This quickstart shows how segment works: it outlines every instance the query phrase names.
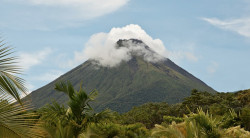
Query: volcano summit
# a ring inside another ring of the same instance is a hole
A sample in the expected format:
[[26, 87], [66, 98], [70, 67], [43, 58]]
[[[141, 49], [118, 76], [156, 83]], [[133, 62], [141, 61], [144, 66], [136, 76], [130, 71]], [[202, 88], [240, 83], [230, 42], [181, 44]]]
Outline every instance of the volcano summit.
[[214, 94], [216, 91], [194, 76], [177, 65], [169, 59], [158, 54], [142, 41], [137, 39], [121, 39], [115, 44], [115, 48], [119, 54], [123, 57], [115, 66], [108, 66], [108, 62], [101, 58], [91, 59], [88, 60], [82, 64], [63, 75], [47, 85], [31, 93], [30, 95], [32, 102], [37, 108], [49, 103], [54, 99], [60, 103], [64, 103], [67, 102], [67, 96], [62, 93], [58, 93], [53, 89], [56, 82], [63, 81], [70, 81], [78, 89], [82, 81], [84, 88], [89, 91], [96, 89], [100, 92], [96, 100], [93, 104], [93, 107], [98, 111], [108, 108], [115, 111], [121, 112], [125, 112], [129, 110], [134, 106], [140, 105], [149, 102], [166, 102], [171, 104], [181, 102], [182, 99], [190, 95], [192, 89], [197, 89], [202, 91], [206, 91]]

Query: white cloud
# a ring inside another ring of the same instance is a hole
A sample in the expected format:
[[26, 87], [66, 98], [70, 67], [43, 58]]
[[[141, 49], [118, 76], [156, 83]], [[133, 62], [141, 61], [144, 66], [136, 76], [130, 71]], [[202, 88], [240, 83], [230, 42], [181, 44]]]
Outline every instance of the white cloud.
[[[5, 0], [5, 4], [6, 2], [10, 8], [6, 9], [4, 12], [10, 13], [8, 17], [3, 19], [13, 27], [18, 26], [28, 28], [32, 28], [40, 30], [49, 30], [62, 27], [69, 26], [77, 26], [81, 25], [85, 21], [91, 19], [111, 13], [119, 9], [125, 5], [130, 1], [128, 0]], [[14, 8], [17, 3], [20, 6], [19, 10]], [[17, 23], [15, 22], [17, 17], [21, 17]], [[12, 8], [10, 4], [14, 5], [12, 10]]]
[[250, 18], [245, 18], [235, 19], [227, 20], [223, 21], [216, 18], [201, 18], [205, 21], [206, 21], [211, 24], [215, 26], [225, 30], [229, 30], [237, 33], [241, 35], [246, 37], [250, 37]]
[[42, 61], [53, 51], [49, 48], [46, 48], [41, 51], [29, 53], [20, 53], [19, 56], [19, 61], [20, 59], [19, 63], [21, 67], [27, 70], [31, 68], [31, 67], [42, 63]]
[[[133, 46], [125, 47], [120, 48], [118, 49], [115, 47], [116, 43], [119, 39], [130, 39], [132, 38], [141, 40], [151, 48], [155, 51], [161, 55], [163, 55], [167, 52], [161, 40], [157, 39], [154, 39], [147, 34], [139, 25], [138, 25], [131, 24], [121, 28], [112, 28], [110, 32], [108, 33], [99, 33], [92, 35], [88, 42], [86, 44], [84, 49], [80, 52], [75, 52], [75, 57], [73, 61], [70, 61], [70, 65], [76, 65], [83, 62], [84, 60], [89, 59], [95, 59], [99, 61], [101, 65], [105, 66], [109, 66], [112, 67], [118, 65], [121, 61], [125, 60], [125, 61], [129, 60], [132, 56], [128, 53], [133, 49]], [[128, 45], [133, 44], [130, 42], [128, 42]]]
[[213, 74], [217, 71], [219, 64], [217, 62], [213, 61], [211, 61], [211, 64], [207, 67], [207, 71], [209, 74]]
[[[72, 16], [86, 18], [91, 18], [101, 16], [112, 12], [115, 11], [126, 4], [129, 0], [25, 0], [33, 4], [38, 5], [52, 7], [50, 8], [60, 7], [63, 9], [59, 11], [64, 13], [71, 12], [72, 14]], [[55, 14], [56, 17], [56, 13], [51, 13], [54, 14]], [[66, 8], [66, 11], [62, 11], [65, 10]]]
[[46, 73], [39, 76], [37, 76], [31, 80], [36, 80], [41, 81], [50, 82], [56, 79], [64, 73], [64, 72], [57, 70], [51, 70]]
[[[140, 55], [144, 55], [145, 59], [151, 62], [155, 62], [160, 60], [164, 57], [173, 56], [181, 58], [185, 57], [191, 60], [196, 61], [198, 60], [192, 53], [188, 52], [178, 52], [168, 51], [165, 47], [163, 43], [160, 39], [154, 39], [150, 36], [138, 25], [132, 24], [119, 28], [113, 28], [107, 33], [98, 33], [91, 36], [91, 37], [85, 45], [83, 51], [79, 52], [75, 52], [74, 60], [71, 60], [69, 63], [70, 66], [75, 66], [79, 64], [88, 59], [93, 59], [98, 60], [101, 65], [106, 66], [112, 67], [118, 65], [122, 61], [128, 61], [131, 57], [130, 51], [137, 51]], [[130, 41], [126, 44], [129, 46], [116, 49], [116, 42], [120, 39], [138, 39], [143, 41], [147, 45], [154, 51], [160, 55], [152, 54], [148, 53], [147, 49], [140, 47], [142, 46], [137, 47]], [[180, 55], [176, 55], [177, 52]]]

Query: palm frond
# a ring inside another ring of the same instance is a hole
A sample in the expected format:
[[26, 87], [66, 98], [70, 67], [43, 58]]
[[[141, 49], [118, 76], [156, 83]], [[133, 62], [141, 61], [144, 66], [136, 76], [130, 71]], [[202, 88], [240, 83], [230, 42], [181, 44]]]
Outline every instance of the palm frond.
[[191, 113], [187, 116], [185, 116], [185, 122], [187, 126], [188, 131], [187, 131], [189, 136], [192, 135], [192, 137], [219, 137], [220, 135], [218, 125], [218, 120], [217, 120], [211, 116], [208, 112], [206, 113], [200, 108], [198, 108], [197, 111], [199, 113]]
[[39, 119], [44, 120], [46, 120], [46, 122], [53, 122], [54, 119], [59, 118], [57, 119], [61, 119], [65, 117], [66, 117], [67, 110], [63, 105], [59, 105], [56, 101], [53, 101], [52, 104], [48, 104], [42, 108], [41, 107], [38, 111], [39, 114], [41, 114], [41, 118]]
[[85, 118], [84, 115], [84, 114], [88, 113], [88, 112], [93, 110], [89, 104], [90, 101], [94, 100], [98, 93], [96, 90], [94, 90], [88, 95], [80, 86], [80, 90], [78, 91], [74, 89], [73, 85], [69, 82], [65, 83], [66, 82], [60, 82], [55, 84], [55, 90], [65, 93], [69, 96], [70, 100], [69, 99], [68, 105], [70, 108], [72, 112], [77, 119], [78, 120], [82, 120], [80, 119]]
[[70, 99], [74, 98], [72, 97], [75, 92], [75, 91], [72, 84], [70, 82], [64, 83], [66, 82], [58, 82], [60, 83], [56, 83], [55, 86], [55, 90], [62, 92], [63, 92], [68, 95]]
[[239, 126], [234, 127], [228, 128], [227, 131], [226, 129], [222, 137], [223, 138], [249, 138], [250, 136], [250, 132], [245, 130]]
[[26, 94], [27, 89], [24, 85], [24, 83], [25, 81], [19, 77], [15, 76], [16, 75], [21, 74], [21, 68], [17, 65], [15, 64], [17, 63], [16, 61], [17, 57], [13, 57], [9, 56], [14, 52], [12, 52], [12, 48], [8, 46], [5, 45], [7, 44], [2, 41], [4, 40], [1, 40], [0, 43], [0, 93], [2, 94], [6, 94], [10, 95], [14, 98], [20, 103], [21, 103], [20, 95], [22, 94]]
[[152, 136], [155, 137], [165, 137], [167, 136], [173, 138], [185, 138], [185, 137], [181, 132], [179, 128], [178, 128], [176, 123], [174, 121], [172, 124], [166, 127], [161, 125], [156, 124], [155, 127], [152, 132]]
[[23, 103], [22, 107], [20, 104], [16, 104], [14, 99], [13, 98], [3, 94], [0, 97], [0, 137], [14, 137], [12, 138], [19, 137], [42, 137], [46, 136], [46, 132], [41, 128], [41, 122], [39, 122], [37, 118], [39, 116], [31, 111], [30, 113], [31, 107], [28, 103]]

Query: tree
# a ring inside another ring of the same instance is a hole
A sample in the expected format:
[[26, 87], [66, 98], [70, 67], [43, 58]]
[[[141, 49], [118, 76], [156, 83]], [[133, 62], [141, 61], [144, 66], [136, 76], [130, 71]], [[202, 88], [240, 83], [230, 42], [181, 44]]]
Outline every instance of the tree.
[[80, 87], [79, 91], [75, 90], [70, 82], [67, 82], [67, 84], [63, 82], [61, 82], [56, 84], [55, 85], [55, 90], [62, 92], [68, 95], [69, 99], [68, 104], [69, 107], [67, 112], [72, 124], [73, 124], [74, 128], [74, 134], [77, 136], [82, 129], [85, 129], [87, 120], [88, 120], [91, 115], [93, 110], [89, 104], [90, 101], [94, 100], [97, 95], [97, 91], [95, 90], [91, 91], [89, 95]]
[[66, 82], [60, 82], [55, 84], [55, 90], [62, 92], [68, 95], [69, 99], [66, 109], [63, 105], [59, 105], [58, 103], [54, 102], [50, 105], [48, 105], [39, 110], [39, 112], [41, 115], [41, 120], [45, 121], [45, 128], [50, 131], [49, 132], [52, 138], [53, 137], [62, 137], [60, 138], [66, 137], [64, 138], [71, 137], [78, 137], [79, 134], [84, 130], [85, 130], [90, 122], [94, 122], [95, 123], [105, 118], [109, 118], [111, 116], [110, 111], [106, 110], [100, 113], [95, 113], [89, 104], [89, 102], [94, 100], [97, 95], [97, 91], [95, 90], [94, 90], [88, 94], [81, 87], [78, 91], [74, 89], [74, 88], [70, 82], [64, 83]]
[[164, 125], [155, 125], [155, 127], [152, 131], [152, 136], [155, 137], [162, 137], [181, 138], [219, 138], [220, 136], [220, 134], [216, 120], [212, 118], [209, 114], [202, 111], [202, 109], [198, 109], [197, 112], [198, 113], [190, 113], [189, 115], [185, 115], [185, 121], [182, 123], [177, 124], [173, 121], [171, 125], [164, 126], [166, 125], [162, 124]]

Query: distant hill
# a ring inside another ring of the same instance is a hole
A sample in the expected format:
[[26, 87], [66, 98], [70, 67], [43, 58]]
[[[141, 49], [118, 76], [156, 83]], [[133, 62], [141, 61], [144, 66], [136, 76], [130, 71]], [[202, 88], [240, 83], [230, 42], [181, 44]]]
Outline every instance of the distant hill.
[[[52, 82], [33, 92], [28, 96], [32, 99], [32, 102], [36, 108], [38, 108], [50, 102], [53, 98], [60, 103], [67, 103], [67, 96], [62, 93], [55, 92], [54, 88], [54, 84], [59, 81], [70, 81], [78, 89], [82, 81], [82, 83], [87, 91], [91, 91], [93, 89], [97, 89], [99, 93], [98, 97], [92, 106], [98, 111], [108, 108], [120, 112], [125, 112], [129, 110], [134, 106], [137, 106], [149, 102], [160, 102], [164, 101], [171, 104], [181, 102], [185, 97], [190, 96], [192, 88], [212, 93], [216, 93], [216, 91], [194, 76], [175, 64], [169, 59], [165, 58], [157, 62], [150, 62], [145, 60], [142, 55], [139, 55], [135, 53], [132, 53], [132, 57], [129, 61], [120, 63], [118, 67], [104, 67], [96, 64], [96, 60], [89, 60], [68, 72]], [[123, 47], [127, 41], [131, 41], [136, 44], [143, 44], [143, 42], [135, 39], [129, 40], [119, 40], [117, 43], [117, 48]], [[156, 54], [150, 47], [145, 45], [144, 47], [149, 53]]]

